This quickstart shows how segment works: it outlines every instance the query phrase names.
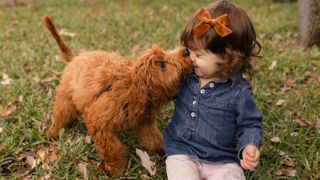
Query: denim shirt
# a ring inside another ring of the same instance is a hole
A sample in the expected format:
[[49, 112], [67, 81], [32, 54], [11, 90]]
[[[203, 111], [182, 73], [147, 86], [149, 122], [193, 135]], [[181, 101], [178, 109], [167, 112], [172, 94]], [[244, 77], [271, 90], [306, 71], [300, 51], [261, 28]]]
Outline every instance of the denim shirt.
[[252, 92], [250, 84], [242, 77], [241, 73], [237, 72], [226, 81], [212, 81], [199, 90], [200, 85], [199, 80], [195, 75], [189, 76], [182, 85], [177, 98], [173, 118], [169, 125], [165, 128], [164, 137], [164, 145], [165, 157], [177, 154], [183, 154], [197, 160], [209, 163], [238, 163], [239, 165], [242, 150], [248, 145], [251, 144], [259, 148], [262, 141], [262, 113], [256, 106], [252, 96]]

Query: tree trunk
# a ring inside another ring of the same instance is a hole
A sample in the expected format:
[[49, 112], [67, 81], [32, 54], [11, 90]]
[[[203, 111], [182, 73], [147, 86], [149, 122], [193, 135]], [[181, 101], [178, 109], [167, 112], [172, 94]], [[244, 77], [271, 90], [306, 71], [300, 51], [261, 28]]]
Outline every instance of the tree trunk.
[[307, 48], [308, 48], [314, 45], [320, 45], [320, 0], [298, 0], [299, 14], [300, 23], [299, 28], [299, 43], [303, 46]]

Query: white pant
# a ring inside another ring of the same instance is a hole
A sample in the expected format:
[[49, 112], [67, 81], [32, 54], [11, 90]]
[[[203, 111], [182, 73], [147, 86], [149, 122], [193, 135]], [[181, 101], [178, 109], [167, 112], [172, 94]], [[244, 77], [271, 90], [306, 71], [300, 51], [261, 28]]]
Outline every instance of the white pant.
[[166, 164], [166, 169], [167, 175], [169, 180], [245, 180], [244, 173], [242, 169], [238, 164], [234, 163], [224, 163], [226, 164], [221, 163], [209, 164], [197, 161], [192, 159], [185, 155], [171, 155], [173, 156], [168, 156], [165, 162]]

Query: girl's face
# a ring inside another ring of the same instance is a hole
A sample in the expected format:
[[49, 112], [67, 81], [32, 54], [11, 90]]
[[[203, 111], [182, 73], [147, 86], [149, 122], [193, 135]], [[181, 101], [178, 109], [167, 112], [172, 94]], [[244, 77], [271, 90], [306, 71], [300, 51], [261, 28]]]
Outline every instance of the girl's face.
[[194, 73], [201, 79], [199, 80], [221, 80], [221, 77], [220, 77], [218, 72], [222, 70], [221, 69], [223, 65], [226, 61], [220, 56], [208, 50], [201, 49], [199, 50], [189, 50], [190, 52], [190, 57], [192, 61], [194, 69]]

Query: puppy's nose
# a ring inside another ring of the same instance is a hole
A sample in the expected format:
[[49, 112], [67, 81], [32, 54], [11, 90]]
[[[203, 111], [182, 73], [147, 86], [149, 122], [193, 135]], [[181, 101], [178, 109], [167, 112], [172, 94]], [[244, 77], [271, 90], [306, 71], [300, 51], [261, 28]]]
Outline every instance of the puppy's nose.
[[189, 56], [190, 54], [189, 50], [187, 49], [189, 48], [185, 48], [183, 51], [183, 56]]

